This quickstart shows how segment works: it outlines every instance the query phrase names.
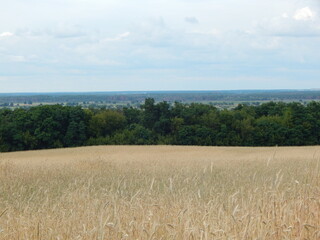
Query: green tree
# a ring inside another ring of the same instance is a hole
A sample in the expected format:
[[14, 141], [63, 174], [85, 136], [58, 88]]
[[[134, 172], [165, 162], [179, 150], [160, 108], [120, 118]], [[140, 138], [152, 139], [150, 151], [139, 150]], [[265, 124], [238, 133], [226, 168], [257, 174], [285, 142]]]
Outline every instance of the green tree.
[[92, 117], [89, 123], [89, 127], [91, 135], [91, 136], [98, 137], [103, 137], [109, 135], [111, 135], [117, 131], [124, 128], [126, 125], [126, 120], [125, 116], [121, 113], [116, 111], [110, 110], [106, 110], [97, 114]]
[[143, 126], [149, 129], [153, 129], [155, 123], [159, 118], [159, 113], [157, 108], [155, 104], [155, 100], [152, 98], [149, 98], [145, 99], [145, 102], [141, 107], [143, 111], [143, 115], [142, 119], [143, 123]]

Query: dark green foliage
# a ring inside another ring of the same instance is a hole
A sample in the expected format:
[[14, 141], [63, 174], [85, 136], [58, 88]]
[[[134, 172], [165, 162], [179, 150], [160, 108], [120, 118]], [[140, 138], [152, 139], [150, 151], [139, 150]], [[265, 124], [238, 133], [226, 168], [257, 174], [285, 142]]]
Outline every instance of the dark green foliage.
[[271, 102], [254, 107], [240, 104], [233, 110], [219, 110], [212, 106], [198, 103], [186, 104], [176, 103], [172, 105], [166, 102], [155, 103], [154, 99], [148, 98], [140, 108], [129, 107], [118, 110], [94, 109], [84, 109], [77, 107], [56, 105], [32, 107], [28, 109], [0, 109], [0, 152], [12, 151], [93, 145], [123, 144], [130, 145], [164, 144], [218, 146], [267, 146], [316, 145], [320, 144], [320, 102], [312, 102], [306, 105], [299, 103], [281, 103]]
[[102, 110], [102, 111], [92, 116], [89, 122], [89, 124], [90, 134], [95, 137], [99, 137], [104, 136], [111, 135], [118, 130], [122, 129], [126, 126], [126, 121], [125, 116], [121, 113], [116, 111], [108, 110]]
[[140, 110], [135, 108], [129, 107], [131, 108], [124, 108], [123, 110], [123, 114], [124, 114], [127, 121], [127, 124], [137, 124], [141, 122], [141, 116], [142, 118]]
[[277, 145], [281, 145], [285, 142], [287, 137], [286, 137], [288, 133], [286, 127], [282, 124], [281, 119], [280, 117], [270, 116], [264, 116], [256, 120], [255, 135], [254, 143], [255, 142], [257, 146], [258, 145], [272, 146]]
[[153, 128], [155, 123], [159, 118], [159, 113], [158, 109], [155, 104], [155, 100], [151, 98], [147, 98], [141, 108], [142, 108], [142, 122], [144, 126], [145, 127], [151, 129]]
[[214, 138], [215, 136], [213, 130], [209, 128], [203, 126], [197, 125], [193, 125], [189, 126], [185, 126], [180, 129], [177, 135], [177, 140], [176, 144], [183, 145], [202, 145], [207, 146], [214, 145]]

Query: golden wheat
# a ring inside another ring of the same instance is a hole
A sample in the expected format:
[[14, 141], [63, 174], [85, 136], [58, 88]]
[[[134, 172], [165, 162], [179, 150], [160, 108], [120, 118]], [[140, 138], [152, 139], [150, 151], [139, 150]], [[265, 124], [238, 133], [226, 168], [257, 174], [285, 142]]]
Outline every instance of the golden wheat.
[[105, 147], [90, 147], [0, 154], [0, 239], [41, 240], [69, 240], [136, 239], [299, 239], [320, 239], [320, 204], [319, 147], [273, 148], [240, 148], [149, 146], [109, 146]]

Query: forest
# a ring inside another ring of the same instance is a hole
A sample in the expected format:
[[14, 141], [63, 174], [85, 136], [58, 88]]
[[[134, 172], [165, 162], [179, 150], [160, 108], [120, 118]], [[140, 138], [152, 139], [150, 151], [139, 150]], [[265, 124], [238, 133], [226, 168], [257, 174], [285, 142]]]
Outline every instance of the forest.
[[297, 102], [288, 103], [280, 102], [270, 102], [255, 106], [240, 104], [235, 108], [230, 110], [222, 110], [208, 104], [196, 103], [189, 104], [176, 102], [172, 105], [165, 101], [157, 102], [152, 98], [147, 98], [139, 108], [130, 107], [114, 110], [102, 108], [98, 109], [92, 108], [87, 109], [77, 106], [46, 105], [27, 108], [5, 109], [0, 109], [0, 152], [83, 146], [96, 145], [190, 145], [213, 146], [286, 146], [320, 145], [320, 102], [313, 101], [305, 105]]

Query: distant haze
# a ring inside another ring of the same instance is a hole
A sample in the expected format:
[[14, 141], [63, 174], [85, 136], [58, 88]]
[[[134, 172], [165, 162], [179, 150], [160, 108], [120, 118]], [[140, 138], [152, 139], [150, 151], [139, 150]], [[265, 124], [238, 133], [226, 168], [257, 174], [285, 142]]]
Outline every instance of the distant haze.
[[78, 92], [103, 91], [200, 90], [259, 89], [320, 89], [320, 0], [271, 0], [267, 1], [257, 0], [169, 0], [44, 0], [11, 0], [1, 2], [0, 25], [0, 93], [15, 92]]

